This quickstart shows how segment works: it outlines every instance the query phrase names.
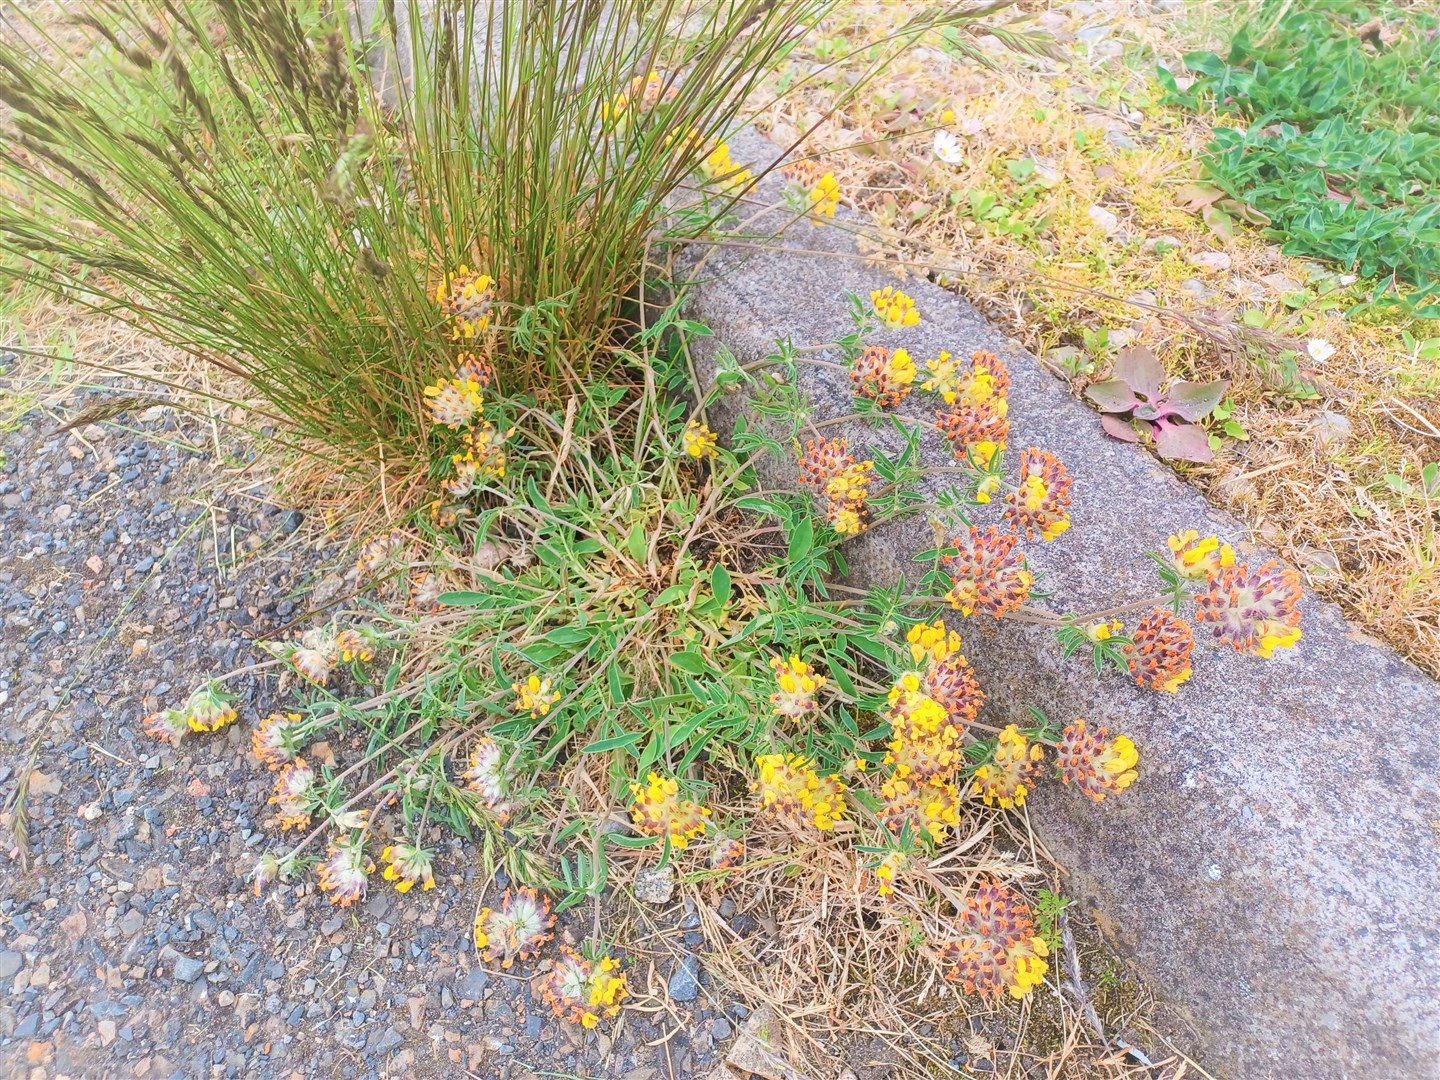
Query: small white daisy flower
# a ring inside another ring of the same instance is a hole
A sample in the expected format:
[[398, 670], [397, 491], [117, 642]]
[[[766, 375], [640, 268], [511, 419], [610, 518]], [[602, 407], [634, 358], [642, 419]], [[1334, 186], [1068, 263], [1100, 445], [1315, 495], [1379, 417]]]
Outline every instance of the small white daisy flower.
[[1336, 353], [1336, 348], [1327, 340], [1323, 338], [1313, 338], [1308, 341], [1306, 349], [1309, 356], [1316, 364], [1323, 364]]
[[954, 134], [946, 130], [940, 129], [935, 131], [934, 144], [934, 153], [935, 157], [946, 164], [955, 165], [961, 164], [963, 160], [963, 152], [960, 142]]

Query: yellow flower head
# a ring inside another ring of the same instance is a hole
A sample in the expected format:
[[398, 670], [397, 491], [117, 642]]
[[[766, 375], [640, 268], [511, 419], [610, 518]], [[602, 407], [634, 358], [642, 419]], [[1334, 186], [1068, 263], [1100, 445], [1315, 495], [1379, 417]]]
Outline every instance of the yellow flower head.
[[905, 349], [889, 350], [877, 344], [865, 348], [852, 364], [850, 376], [856, 395], [875, 401], [880, 406], [897, 405], [911, 390], [916, 378], [916, 366]]
[[1169, 536], [1168, 543], [1171, 554], [1171, 565], [1182, 578], [1193, 580], [1203, 579], [1214, 580], [1223, 568], [1231, 566], [1236, 562], [1233, 548], [1228, 544], [1222, 544], [1217, 536], [1210, 536], [1202, 539], [1194, 529], [1181, 534]]
[[705, 819], [711, 815], [711, 810], [694, 801], [680, 798], [678, 781], [663, 777], [651, 770], [644, 785], [633, 781], [629, 786], [632, 799], [631, 819], [636, 831], [643, 835], [668, 837], [673, 848], [683, 851], [691, 840], [705, 831]]
[[796, 655], [787, 659], [772, 657], [769, 662], [775, 674], [777, 691], [770, 696], [775, 714], [791, 719], [796, 719], [817, 708], [816, 695], [826, 684], [826, 679]]
[[938, 663], [959, 652], [962, 645], [961, 636], [956, 632], [948, 629], [940, 618], [933, 623], [922, 623], [914, 625], [907, 633], [907, 637], [913, 662], [919, 664], [926, 661]]
[[238, 715], [233, 705], [235, 698], [224, 690], [218, 682], [211, 681], [194, 691], [186, 703], [185, 710], [188, 725], [193, 731], [200, 732], [218, 731], [236, 720]]
[[320, 863], [318, 870], [318, 886], [331, 902], [341, 907], [346, 907], [364, 897], [368, 882], [368, 874], [375, 869], [374, 863], [365, 853], [362, 842], [349, 840], [337, 843], [332, 841], [326, 859]]
[[999, 734], [996, 747], [990, 760], [976, 769], [974, 775], [977, 791], [987, 805], [1008, 809], [1024, 806], [1030, 783], [1044, 758], [1043, 749], [1039, 744], [1030, 744], [1026, 736], [1019, 731], [1016, 725], [1010, 724]]
[[874, 867], [874, 873], [878, 883], [877, 894], [882, 898], [894, 894], [894, 884], [901, 873], [909, 866], [910, 856], [901, 850], [889, 850]]
[[682, 445], [685, 453], [696, 459], [712, 459], [718, 456], [718, 440], [716, 434], [704, 424], [692, 418], [687, 424], [682, 434]]
[[957, 554], [943, 556], [941, 560], [952, 580], [952, 587], [947, 596], [952, 606], [966, 616], [979, 611], [999, 617], [1020, 607], [1028, 596], [1034, 579], [1017, 547], [1019, 537], [1012, 533], [1002, 533], [995, 525], [982, 532], [972, 525], [967, 533], [957, 537], [951, 542]]
[[178, 745], [191, 730], [186, 712], [180, 709], [169, 709], [155, 712], [144, 718], [143, 725], [146, 733], [159, 740]]
[[444, 482], [446, 493], [457, 499], [464, 497], [491, 480], [504, 478], [507, 467], [505, 441], [514, 430], [502, 432], [486, 420], [476, 429], [467, 432], [462, 436], [463, 450], [452, 455], [453, 475]]
[[803, 829], [811, 826], [822, 831], [828, 831], [843, 817], [845, 810], [843, 795], [846, 788], [837, 775], [821, 777], [814, 768], [811, 760], [797, 754], [777, 754], [758, 756], [759, 779], [751, 788], [759, 793], [762, 810], [794, 828]]
[[252, 751], [269, 769], [276, 770], [294, 760], [298, 754], [302, 717], [300, 713], [271, 713], [252, 732]]
[[1139, 686], [1174, 693], [1192, 675], [1191, 660], [1195, 639], [1189, 622], [1167, 609], [1157, 608], [1141, 620], [1132, 636], [1132, 643], [1125, 647], [1129, 668]]
[[1044, 540], [1053, 540], [1069, 528], [1067, 508], [1072, 501], [1070, 494], [1071, 480], [1062, 462], [1051, 452], [1032, 448], [1022, 451], [1020, 469], [1020, 487], [1011, 497], [1004, 516], [1017, 531], [1023, 530], [1029, 540], [1038, 533]]
[[958, 768], [963, 758], [961, 729], [952, 723], [945, 707], [923, 692], [920, 677], [912, 673], [902, 676], [889, 693], [890, 708], [884, 713], [892, 728], [892, 738], [887, 743], [886, 764], [894, 766], [894, 778], [925, 780], [935, 777], [950, 778]]
[[944, 843], [949, 829], [959, 826], [959, 793], [954, 783], [943, 777], [934, 777], [924, 780], [892, 776], [882, 783], [881, 792], [884, 803], [878, 816], [893, 836], [900, 837], [907, 826], [912, 836], [924, 837], [936, 844]]
[[379, 642], [379, 635], [369, 627], [359, 626], [344, 629], [335, 637], [335, 647], [339, 650], [341, 661], [346, 662], [367, 662], [372, 659]]
[[920, 322], [920, 316], [912, 298], [890, 285], [881, 289], [873, 290], [871, 294], [872, 305], [883, 326], [891, 330], [916, 325]]
[[1275, 648], [1291, 648], [1301, 639], [1299, 603], [1303, 595], [1298, 572], [1271, 559], [1252, 573], [1245, 563], [1224, 567], [1207, 583], [1206, 591], [1195, 595], [1195, 619], [1206, 626], [1217, 644], [1227, 642], [1236, 650], [1266, 658], [1272, 658]]
[[834, 218], [840, 197], [840, 187], [833, 173], [828, 171], [822, 171], [819, 165], [809, 160], [787, 163], [779, 170], [784, 181], [782, 190], [787, 200], [799, 212]]
[[553, 704], [561, 698], [560, 692], [552, 689], [552, 682], [550, 678], [531, 675], [525, 681], [512, 683], [512, 689], [516, 696], [513, 707], [516, 712], [528, 712], [537, 719], [548, 714]]
[[840, 437], [807, 442], [805, 455], [801, 460], [799, 482], [816, 488], [825, 495], [827, 502], [827, 520], [840, 535], [856, 535], [868, 526], [868, 485], [875, 466], [872, 461], [857, 462], [849, 452], [847, 440]]
[[316, 773], [303, 759], [298, 757], [293, 761], [283, 766], [277, 778], [275, 793], [268, 802], [277, 806], [277, 818], [283, 832], [292, 828], [304, 828], [309, 825], [312, 812], [318, 804], [318, 794], [315, 789]]
[[456, 377], [441, 380], [424, 388], [423, 393], [426, 398], [431, 418], [435, 423], [456, 430], [468, 426], [483, 414], [484, 403], [480, 384], [473, 379]]
[[477, 792], [485, 806], [502, 823], [507, 820], [511, 806], [508, 794], [510, 785], [505, 769], [505, 756], [500, 746], [490, 737], [480, 737], [473, 746], [468, 768], [461, 775], [467, 789]]
[[1020, 896], [993, 879], [981, 883], [967, 901], [958, 921], [960, 934], [941, 948], [942, 959], [947, 965], [946, 977], [962, 986], [965, 992], [992, 998], [1004, 992], [1017, 999], [1022, 998], [1041, 982], [1047, 969], [1048, 945], [1036, 933], [1032, 914]]
[[715, 183], [723, 192], [748, 189], [754, 182], [754, 177], [752, 172], [733, 161], [727, 144], [722, 142], [715, 146], [700, 163], [700, 172], [705, 179]]
[[593, 962], [566, 946], [561, 946], [560, 956], [551, 972], [540, 985], [541, 996], [550, 1006], [555, 1015], [589, 1029], [595, 1028], [600, 1020], [615, 1017], [628, 994], [625, 977], [619, 970], [618, 961], [608, 956], [602, 956]]
[[1088, 640], [1096, 644], [1109, 640], [1123, 630], [1123, 623], [1117, 619], [1106, 620], [1102, 619], [1087, 626], [1084, 631]]
[[989, 468], [996, 453], [1006, 445], [1009, 432], [1009, 422], [1001, 406], [1004, 402], [995, 400], [975, 401], [958, 397], [951, 411], [938, 410], [936, 414], [936, 427], [950, 444], [956, 460], [981, 469]]
[[471, 341], [489, 326], [494, 297], [493, 280], [489, 275], [476, 274], [463, 264], [453, 273], [444, 275], [433, 296], [447, 317], [451, 339], [458, 341]]
[[1057, 771], [1062, 782], [1073, 785], [1083, 794], [1100, 803], [1109, 795], [1124, 791], [1137, 777], [1138, 753], [1132, 741], [1124, 735], [1111, 739], [1104, 725], [1091, 729], [1083, 718], [1065, 728], [1057, 749]]
[[385, 880], [395, 882], [396, 891], [404, 894], [420, 882], [423, 892], [434, 888], [431, 853], [419, 847], [406, 844], [395, 844], [386, 847], [382, 852], [382, 861], [387, 864], [382, 875]]
[[483, 908], [477, 916], [474, 928], [474, 942], [488, 963], [498, 962], [507, 971], [516, 960], [528, 960], [537, 956], [542, 946], [551, 939], [555, 919], [548, 900], [529, 887], [521, 887], [505, 892], [500, 909]]

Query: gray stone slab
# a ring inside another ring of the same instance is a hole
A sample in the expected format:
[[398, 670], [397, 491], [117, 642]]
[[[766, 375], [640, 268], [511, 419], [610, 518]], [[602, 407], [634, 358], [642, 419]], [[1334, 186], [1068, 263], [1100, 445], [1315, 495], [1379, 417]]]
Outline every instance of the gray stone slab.
[[[1435, 751], [1440, 725], [1440, 685], [1347, 622], [1336, 607], [1308, 595], [1302, 606], [1304, 637], [1298, 648], [1268, 661], [1197, 645], [1194, 677], [1174, 696], [1144, 691], [1114, 672], [1099, 677], [1082, 657], [1065, 663], [1050, 633], [1032, 625], [952, 615], [989, 697], [990, 723], [1024, 722], [1031, 703], [1063, 723], [1082, 716], [1133, 736], [1142, 753], [1140, 780], [1122, 796], [1097, 806], [1052, 784], [1035, 794], [1029, 812], [1040, 837], [1069, 873], [1068, 889], [1098, 909], [1152, 991], [1194, 1025], [1201, 1063], [1224, 1076], [1393, 1079], [1440, 1076], [1440, 777]], [[924, 316], [920, 327], [874, 336], [877, 343], [907, 348], [919, 362], [943, 349], [962, 357], [979, 348], [1001, 354], [1012, 372], [1010, 469], [1024, 446], [1046, 447], [1061, 456], [1074, 478], [1073, 527], [1056, 542], [1025, 546], [1059, 610], [1087, 611], [1153, 594], [1156, 579], [1143, 551], [1164, 549], [1167, 535], [1193, 528], [1239, 542], [1247, 531], [1142, 450], [1105, 439], [1094, 414], [964, 300], [923, 280], [904, 283]], [[724, 343], [743, 363], [769, 354], [783, 336], [802, 346], [832, 341], [849, 330], [845, 294], [898, 283], [888, 272], [858, 260], [843, 212], [840, 225], [794, 227], [775, 251], [720, 249], [708, 260], [690, 312], [715, 328], [700, 357], [709, 379], [714, 343]], [[886, 582], [916, 571], [910, 556], [933, 543], [926, 522], [913, 520], [873, 530], [848, 546], [855, 582]], [[853, 411], [844, 375], [811, 367], [800, 378], [820, 420]], [[853, 448], [895, 444], [895, 438], [857, 422], [824, 433], [848, 435]], [[774, 158], [774, 146], [748, 135], [731, 143], [737, 159], [755, 166]], [[793, 464], [768, 463], [767, 484], [794, 489]], [[740, 399], [728, 398], [711, 416], [718, 431], [729, 432]], [[927, 463], [946, 463], [949, 450], [933, 431], [925, 437]], [[1237, 542], [1252, 565], [1274, 553]], [[931, 405], [916, 394], [901, 407], [923, 416]], [[756, 198], [772, 197], [778, 185], [771, 177]]]

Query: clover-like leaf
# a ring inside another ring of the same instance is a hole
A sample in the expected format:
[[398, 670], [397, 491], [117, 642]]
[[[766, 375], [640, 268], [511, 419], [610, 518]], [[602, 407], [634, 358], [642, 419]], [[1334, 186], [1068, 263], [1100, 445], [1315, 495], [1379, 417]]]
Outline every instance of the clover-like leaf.
[[1153, 428], [1157, 452], [1163, 458], [1169, 460], [1182, 460], [1200, 463], [1209, 462], [1214, 458], [1207, 433], [1198, 425], [1187, 423], [1176, 423], [1163, 420], [1156, 423]]
[[1103, 413], [1122, 413], [1132, 411], [1140, 402], [1129, 384], [1119, 379], [1112, 379], [1091, 384], [1085, 391], [1085, 396], [1095, 404]]
[[1188, 421], [1197, 421], [1210, 414], [1222, 401], [1229, 385], [1228, 381], [1223, 379], [1200, 383], [1177, 380], [1167, 390], [1161, 408], [1162, 415], [1174, 415]]
[[1116, 357], [1113, 365], [1112, 378], [1128, 385], [1134, 393], [1152, 401], [1159, 397], [1161, 385], [1165, 377], [1165, 371], [1159, 359], [1149, 349], [1142, 346], [1134, 346], [1121, 351]]

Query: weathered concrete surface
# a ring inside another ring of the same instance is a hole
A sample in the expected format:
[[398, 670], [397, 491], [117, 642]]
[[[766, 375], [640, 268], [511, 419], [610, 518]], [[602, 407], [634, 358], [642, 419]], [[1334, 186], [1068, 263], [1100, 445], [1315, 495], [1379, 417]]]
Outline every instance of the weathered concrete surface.
[[[1155, 993], [1178, 1009], [1199, 1033], [1199, 1061], [1222, 1076], [1396, 1080], [1440, 1076], [1440, 768], [1440, 685], [1347, 623], [1333, 605], [1306, 598], [1301, 646], [1268, 662], [1198, 645], [1193, 679], [1175, 696], [1142, 691], [1115, 672], [1097, 677], [1087, 660], [1062, 661], [1053, 638], [1035, 626], [953, 616], [988, 694], [990, 722], [1024, 721], [1030, 703], [1062, 722], [1084, 716], [1133, 735], [1142, 755], [1140, 781], [1100, 807], [1049, 784], [1031, 803], [1038, 834], [1071, 875], [1070, 890], [1098, 908]], [[979, 348], [1002, 354], [1012, 371], [1010, 466], [1027, 445], [1058, 452], [1074, 477], [1073, 527], [1055, 543], [1026, 545], [1057, 610], [1089, 611], [1154, 594], [1155, 578], [1143, 551], [1164, 549], [1167, 535], [1192, 527], [1239, 542], [1246, 531], [1141, 450], [1103, 438], [1094, 414], [963, 300], [921, 279], [904, 283], [924, 315], [922, 325], [873, 339], [924, 360], [943, 348], [962, 357]], [[851, 258], [801, 254], [795, 248], [854, 254], [853, 241], [840, 227], [794, 227], [779, 252], [721, 250], [708, 261], [692, 309], [743, 362], [767, 355], [785, 335], [801, 346], [831, 341], [850, 330], [844, 296], [896, 282], [885, 272]], [[924, 520], [874, 530], [851, 545], [852, 580], [888, 582], [915, 569], [911, 554], [932, 545]], [[837, 372], [810, 367], [801, 376], [818, 420], [851, 412], [849, 383]], [[824, 433], [848, 435], [853, 448], [894, 443], [881, 431], [853, 422]], [[776, 150], [748, 137], [731, 143], [738, 161], [769, 162]], [[926, 436], [926, 462], [945, 464], [949, 450], [933, 431]], [[775, 487], [794, 488], [793, 465], [781, 461], [766, 478]], [[916, 394], [899, 409], [924, 416], [926, 396]], [[711, 420], [728, 432], [736, 399]], [[1252, 563], [1273, 553], [1240, 544]]]

